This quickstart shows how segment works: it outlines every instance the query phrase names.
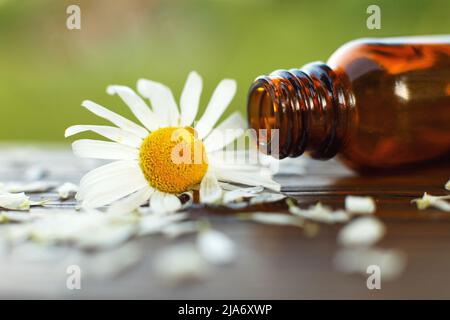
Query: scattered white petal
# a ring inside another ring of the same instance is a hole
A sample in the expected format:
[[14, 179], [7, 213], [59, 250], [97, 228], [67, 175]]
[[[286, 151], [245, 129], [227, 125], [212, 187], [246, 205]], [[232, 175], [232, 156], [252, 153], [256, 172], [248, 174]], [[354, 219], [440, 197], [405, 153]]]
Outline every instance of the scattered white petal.
[[11, 211], [4, 211], [0, 213], [0, 223], [19, 222], [25, 222], [33, 220], [34, 218], [29, 212]]
[[30, 224], [24, 225], [30, 239], [40, 243], [63, 243], [74, 244], [83, 248], [108, 248], [116, 246], [127, 240], [132, 236], [137, 229], [136, 218], [132, 216], [114, 215], [109, 215], [94, 211], [88, 212], [63, 211], [48, 213]]
[[215, 230], [207, 229], [207, 230], [200, 232], [197, 238], [197, 245], [201, 254], [205, 260], [212, 264], [217, 265], [224, 265], [229, 264], [234, 261], [236, 255], [234, 243], [226, 235], [221, 232]]
[[177, 238], [184, 235], [195, 233], [199, 231], [199, 223], [195, 221], [186, 221], [188, 222], [174, 223], [170, 224], [166, 226], [161, 229], [161, 233], [168, 238], [172, 239]]
[[338, 235], [338, 241], [341, 245], [348, 246], [370, 246], [374, 244], [382, 238], [386, 232], [384, 224], [381, 221], [374, 217], [361, 217], [354, 220], [348, 224], [343, 227], [340, 231]]
[[70, 197], [74, 196], [78, 191], [78, 186], [72, 183], [68, 182], [66, 182], [57, 188], [57, 191], [60, 199], [67, 199]]
[[450, 180], [448, 180], [448, 181], [445, 185], [445, 189], [450, 191]]
[[200, 194], [200, 202], [207, 204], [213, 204], [219, 202], [222, 197], [223, 191], [218, 182], [213, 172], [207, 172], [201, 182], [199, 194]]
[[187, 217], [185, 213], [180, 213], [172, 214], [168, 215], [164, 214], [153, 213], [153, 214], [146, 215], [141, 218], [139, 222], [139, 226], [138, 235], [142, 236], [156, 234], [161, 232], [171, 224], [179, 222], [183, 220]]
[[210, 273], [209, 267], [205, 260], [201, 256], [195, 246], [183, 244], [181, 245], [177, 245], [159, 252], [155, 258], [154, 267], [156, 274], [160, 279], [169, 284], [175, 285], [186, 282], [202, 280], [208, 277]]
[[225, 207], [233, 210], [237, 210], [247, 208], [249, 205], [249, 203], [245, 201], [240, 201], [242, 202], [229, 202], [225, 204], [222, 205], [225, 206]]
[[295, 205], [293, 202], [289, 201], [288, 203], [290, 212], [295, 215], [306, 219], [318, 222], [329, 223], [337, 223], [344, 222], [348, 221], [350, 217], [345, 211], [341, 210], [334, 211], [330, 208], [319, 203], [306, 209], [302, 209]]
[[342, 272], [349, 273], [358, 273], [368, 277], [368, 267], [374, 266], [378, 267], [380, 271], [381, 281], [389, 281], [397, 279], [403, 272], [406, 266], [406, 257], [403, 252], [393, 249], [372, 249], [341, 249], [336, 254], [333, 261], [335, 268]]
[[348, 196], [346, 196], [345, 201], [345, 207], [348, 212], [362, 214], [373, 214], [376, 210], [375, 201], [370, 197]]
[[303, 227], [304, 225], [304, 219], [293, 215], [283, 214], [279, 213], [257, 212], [246, 214], [240, 214], [238, 217], [243, 220], [249, 220], [265, 224], [278, 225], [290, 226]]
[[30, 201], [28, 196], [27, 196], [23, 193], [1, 193], [0, 196], [0, 208], [2, 208], [12, 210], [29, 210], [30, 206]]
[[59, 185], [59, 183], [54, 181], [34, 181], [32, 182], [27, 182], [23, 183], [19, 182], [12, 182], [8, 183], [3, 187], [9, 192], [16, 193], [20, 192], [33, 193], [40, 193], [48, 191], [53, 189]]
[[287, 198], [286, 195], [279, 193], [270, 193], [264, 192], [266, 193], [259, 194], [254, 197], [250, 198], [250, 204], [253, 205], [267, 203], [271, 203], [280, 201]]
[[417, 207], [419, 210], [423, 210], [429, 207], [434, 207], [443, 211], [450, 212], [450, 203], [444, 200], [450, 199], [450, 195], [446, 196], [434, 196], [430, 195], [425, 192], [422, 198], [413, 199], [411, 202], [416, 203]]
[[125, 242], [133, 236], [136, 230], [136, 226], [132, 224], [127, 224], [123, 225], [119, 224], [107, 224], [102, 226], [99, 226], [93, 230], [87, 229], [82, 233], [79, 234], [76, 243], [80, 248], [87, 249], [107, 249], [116, 247]]
[[246, 198], [250, 198], [255, 196], [259, 193], [260, 193], [265, 189], [261, 186], [255, 186], [257, 187], [243, 188], [237, 189], [232, 191], [228, 191], [224, 193], [223, 199], [223, 203], [227, 203], [235, 201], [239, 201]]

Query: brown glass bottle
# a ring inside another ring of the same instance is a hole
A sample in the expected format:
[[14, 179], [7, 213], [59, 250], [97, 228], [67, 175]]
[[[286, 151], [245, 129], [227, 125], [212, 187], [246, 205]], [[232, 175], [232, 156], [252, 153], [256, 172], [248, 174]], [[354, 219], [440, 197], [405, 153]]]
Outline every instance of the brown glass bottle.
[[326, 64], [317, 62], [306, 65], [300, 69], [280, 70], [257, 78], [250, 89], [248, 101], [248, 119], [250, 127], [257, 130], [268, 129], [267, 137], [258, 135], [258, 145], [270, 148], [270, 129], [279, 129], [279, 157], [296, 157], [306, 152], [316, 159], [329, 159], [337, 154], [350, 166], [358, 169], [375, 168], [391, 168], [419, 163], [450, 154], [450, 36], [431, 36], [356, 40], [345, 44], [334, 53]]

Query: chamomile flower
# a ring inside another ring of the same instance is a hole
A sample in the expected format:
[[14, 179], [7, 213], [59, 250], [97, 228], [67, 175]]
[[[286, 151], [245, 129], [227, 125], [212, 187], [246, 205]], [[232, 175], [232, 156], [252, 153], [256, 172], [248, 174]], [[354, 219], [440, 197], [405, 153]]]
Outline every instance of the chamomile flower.
[[[196, 121], [202, 87], [202, 78], [195, 72], [190, 72], [180, 98], [179, 109], [170, 89], [165, 85], [150, 80], [142, 79], [137, 82], [137, 93], [127, 86], [113, 85], [107, 88], [108, 94], [117, 94], [130, 109], [141, 124], [138, 124], [92, 101], [83, 101], [82, 106], [98, 116], [111, 122], [116, 126], [84, 125], [76, 125], [68, 128], [65, 133], [67, 137], [86, 131], [92, 131], [110, 140], [106, 141], [84, 139], [75, 141], [72, 146], [74, 154], [81, 157], [115, 160], [91, 171], [81, 179], [77, 197], [83, 207], [94, 208], [110, 205], [108, 210], [112, 212], [129, 212], [148, 202], [152, 211], [158, 212], [175, 211], [182, 207], [178, 195], [199, 186], [200, 202], [211, 203], [221, 200], [223, 193], [220, 183], [225, 182], [264, 187], [270, 189], [279, 191], [279, 184], [273, 181], [270, 175], [263, 174], [259, 166], [252, 164], [231, 164], [224, 161], [224, 154], [237, 151], [223, 151], [224, 147], [236, 140], [244, 133], [246, 123], [238, 112], [233, 113], [216, 127], [216, 124], [234, 97], [236, 90], [236, 81], [228, 79], [222, 80], [215, 90], [202, 116]], [[150, 105], [143, 99], [149, 99]]]

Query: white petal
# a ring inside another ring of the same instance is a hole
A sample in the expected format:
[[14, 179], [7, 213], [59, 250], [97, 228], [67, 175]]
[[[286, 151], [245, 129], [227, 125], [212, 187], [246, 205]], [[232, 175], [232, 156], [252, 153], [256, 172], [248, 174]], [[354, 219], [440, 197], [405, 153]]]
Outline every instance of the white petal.
[[[30, 212], [16, 211], [4, 211], [0, 213], [0, 223], [7, 222], [21, 222], [19, 223], [32, 221], [32, 220], [36, 218]], [[0, 242], [1, 244], [2, 237], [0, 237]]]
[[123, 160], [133, 160], [139, 158], [139, 150], [137, 149], [114, 142], [102, 141], [98, 140], [82, 139], [73, 142], [72, 147], [73, 151], [76, 156], [88, 158], [102, 159]]
[[134, 134], [126, 130], [114, 127], [106, 126], [84, 125], [76, 125], [70, 127], [66, 129], [65, 134], [65, 138], [82, 132], [88, 131], [92, 131], [109, 139], [116, 142], [129, 146], [136, 148], [140, 147], [142, 143], [142, 139]]
[[115, 161], [99, 167], [94, 169], [90, 171], [81, 178], [80, 184], [80, 188], [85, 188], [92, 184], [96, 181], [115, 174], [119, 172], [128, 172], [128, 170], [139, 166], [138, 161], [123, 160]]
[[255, 187], [245, 188], [240, 188], [235, 190], [226, 192], [224, 195], [223, 199], [223, 203], [229, 203], [229, 202], [242, 200], [244, 198], [250, 198], [255, 196], [259, 193], [261, 193], [264, 189], [263, 187], [259, 186]]
[[114, 94], [118, 94], [131, 110], [136, 117], [148, 130], [153, 131], [159, 127], [158, 122], [157, 116], [152, 112], [148, 106], [141, 97], [134, 92], [131, 88], [124, 86], [114, 85], [108, 87], [107, 90], [108, 94], [112, 95]]
[[444, 200], [450, 199], [450, 195], [446, 196], [436, 196], [430, 195], [425, 192], [422, 198], [414, 199], [411, 202], [416, 204], [419, 210], [422, 210], [427, 208], [431, 206], [441, 210], [443, 211], [450, 212], [450, 203]]
[[255, 212], [248, 214], [242, 214], [238, 217], [243, 220], [250, 220], [261, 223], [266, 224], [274, 225], [289, 226], [304, 227], [304, 220], [299, 217], [292, 215], [278, 213], [260, 212]]
[[78, 192], [78, 186], [72, 183], [67, 182], [58, 187], [56, 191], [57, 191], [60, 199], [67, 199], [71, 196]]
[[302, 209], [297, 206], [288, 200], [289, 211], [293, 214], [306, 219], [311, 220], [318, 222], [327, 223], [345, 222], [350, 219], [350, 215], [346, 212], [342, 210], [334, 211], [330, 208], [326, 206], [323, 206], [320, 202], [313, 206], [311, 206], [307, 209]]
[[217, 265], [223, 265], [231, 263], [235, 258], [236, 254], [234, 245], [230, 238], [221, 232], [214, 230], [208, 230], [200, 232], [197, 238], [197, 244], [199, 251], [205, 260], [212, 264]]
[[220, 181], [232, 182], [252, 186], [262, 186], [269, 189], [279, 192], [281, 188], [280, 184], [272, 180], [270, 177], [259, 174], [243, 172], [244, 171], [226, 170], [223, 169], [219, 170], [214, 169], [215, 174]]
[[210, 204], [218, 202], [222, 196], [222, 190], [215, 175], [211, 172], [207, 172], [207, 173], [201, 181], [199, 194], [201, 203]]
[[145, 179], [138, 165], [132, 162], [122, 164], [121, 166], [112, 166], [112, 168], [117, 170], [110, 170], [104, 166], [101, 168], [104, 170], [97, 171], [98, 173], [91, 174], [91, 172], [86, 175], [88, 177], [83, 177], [80, 183], [79, 190], [76, 196], [76, 200], [84, 200], [87, 194], [91, 194], [97, 192], [102, 192], [101, 188], [104, 184], [107, 188], [109, 183], [119, 183], [118, 180], [123, 179], [129, 176], [135, 180], [143, 183]]
[[355, 219], [350, 223], [344, 226], [340, 231], [338, 235], [338, 242], [343, 245], [348, 246], [370, 246], [374, 244], [378, 241], [384, 236], [385, 232], [385, 227], [382, 222], [374, 217], [368, 216]]
[[143, 96], [147, 98], [151, 101], [151, 105], [154, 113], [157, 117], [160, 122], [159, 127], [171, 126], [175, 126], [179, 125], [179, 111], [172, 93], [170, 89], [166, 86], [160, 83], [149, 80], [144, 79], [140, 79], [137, 84], [138, 92]]
[[170, 214], [160, 213], [156, 213], [152, 213], [144, 216], [140, 219], [139, 224], [139, 229], [138, 233], [140, 236], [157, 234], [158, 233], [164, 233], [164, 229], [169, 226], [173, 224], [177, 223], [183, 220], [187, 217], [186, 213], [176, 213]]
[[29, 197], [27, 196], [23, 193], [1, 193], [0, 196], [0, 207], [5, 209], [14, 210], [27, 210], [30, 208], [30, 204]]
[[154, 212], [161, 213], [165, 213], [174, 212], [180, 209], [182, 206], [181, 202], [177, 196], [175, 195], [158, 191], [155, 191], [152, 195], [150, 199], [150, 207]]
[[181, 116], [181, 126], [191, 126], [195, 119], [196, 118], [199, 107], [200, 98], [202, 90], [202, 79], [199, 74], [192, 70], [189, 74], [181, 96], [180, 102]]
[[199, 223], [195, 221], [186, 221], [188, 222], [177, 223], [171, 224], [163, 228], [161, 231], [164, 235], [165, 236], [171, 239], [172, 239], [188, 234], [195, 233], [199, 231]]
[[199, 121], [195, 128], [198, 133], [200, 140], [207, 136], [224, 112], [232, 100], [236, 92], [236, 80], [226, 79], [221, 81], [215, 90], [207, 107], [205, 112]]
[[370, 197], [348, 196], [346, 196], [345, 201], [345, 206], [346, 210], [353, 213], [368, 214], [373, 214], [376, 210], [376, 208], [374, 200]]
[[119, 200], [113, 204], [107, 209], [108, 213], [117, 214], [124, 214], [132, 212], [139, 207], [147, 202], [154, 191], [155, 190], [147, 186], [123, 199]]
[[82, 189], [81, 188], [79, 193], [83, 195], [82, 207], [95, 208], [110, 204], [143, 188], [147, 186], [148, 184], [139, 168], [123, 173], [117, 174], [113, 176], [105, 177], [104, 179], [100, 180], [88, 188]]
[[146, 129], [127, 119], [122, 116], [115, 113], [100, 105], [88, 100], [82, 101], [82, 106], [98, 116], [107, 120], [111, 122], [120, 128], [129, 131], [142, 138], [147, 137], [149, 133]]
[[437, 199], [433, 201], [432, 201], [430, 205], [438, 209], [446, 212], [450, 212], [450, 203], [442, 199]]
[[286, 195], [277, 193], [268, 193], [266, 192], [255, 196], [250, 199], [250, 205], [253, 205], [267, 203], [277, 202], [287, 198]]
[[84, 233], [82, 237], [77, 240], [77, 246], [84, 249], [105, 249], [114, 248], [122, 244], [132, 237], [136, 230], [135, 226], [131, 225], [126, 225], [113, 224], [109, 225], [100, 226], [95, 229], [95, 232], [88, 232]]
[[445, 189], [450, 191], [450, 179], [445, 185]]
[[238, 112], [234, 112], [208, 135], [204, 141], [205, 149], [209, 152], [213, 152], [221, 149], [237, 139], [243, 134], [246, 127], [246, 123], [242, 115]]
[[34, 181], [32, 182], [28, 182], [24, 183], [20, 182], [15, 182], [7, 183], [4, 187], [5, 191], [11, 192], [14, 193], [22, 192], [31, 193], [40, 193], [48, 191], [58, 186], [59, 183], [54, 181]]
[[333, 264], [339, 271], [347, 273], [358, 273], [367, 276], [369, 266], [376, 266], [380, 268], [382, 279], [387, 281], [396, 279], [402, 273], [406, 266], [406, 257], [403, 252], [393, 249], [368, 249], [342, 249], [337, 252], [333, 260]]
[[201, 280], [209, 276], [210, 272], [208, 265], [193, 245], [181, 244], [163, 250], [157, 254], [154, 260], [154, 268], [157, 276], [162, 280], [174, 285], [188, 281], [197, 280]]

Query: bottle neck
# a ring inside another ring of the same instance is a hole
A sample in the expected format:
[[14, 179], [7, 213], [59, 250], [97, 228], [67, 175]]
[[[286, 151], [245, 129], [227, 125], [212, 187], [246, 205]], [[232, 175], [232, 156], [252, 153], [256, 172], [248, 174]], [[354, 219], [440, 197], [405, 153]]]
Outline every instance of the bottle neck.
[[314, 159], [329, 159], [335, 155], [345, 141], [351, 114], [354, 104], [353, 94], [342, 77], [324, 63], [316, 62], [307, 65], [300, 69], [278, 70], [267, 76], [257, 77], [250, 89], [248, 101], [248, 119], [250, 127], [256, 130], [259, 148], [264, 152], [280, 158], [301, 156], [306, 150]]

